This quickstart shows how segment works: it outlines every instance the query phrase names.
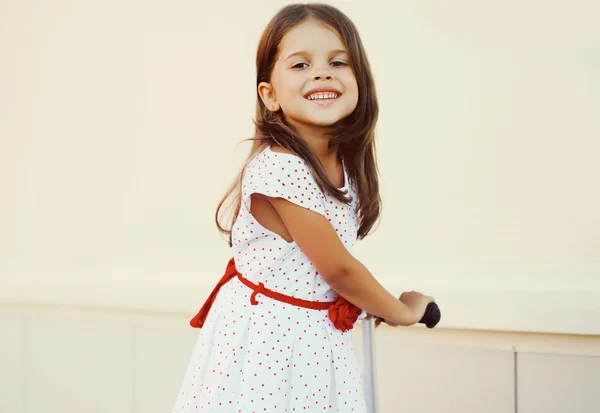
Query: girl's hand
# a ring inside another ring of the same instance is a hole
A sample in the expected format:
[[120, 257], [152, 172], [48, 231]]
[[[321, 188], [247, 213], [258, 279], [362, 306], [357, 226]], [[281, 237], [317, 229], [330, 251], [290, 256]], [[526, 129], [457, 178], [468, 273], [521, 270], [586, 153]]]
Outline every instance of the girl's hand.
[[435, 302], [434, 298], [415, 291], [411, 291], [402, 293], [399, 299], [410, 309], [414, 316], [412, 325], [417, 323], [423, 318], [427, 305], [431, 302]]
[[[423, 318], [427, 305], [431, 302], [435, 302], [434, 298], [415, 291], [403, 292], [399, 298], [399, 300], [407, 306], [413, 315], [410, 325], [418, 323]], [[382, 318], [375, 316], [376, 317], [375, 324], [377, 328], [382, 322]], [[392, 327], [396, 327], [400, 325], [387, 320], [384, 322]], [[369, 315], [369, 317], [373, 317], [373, 315]]]

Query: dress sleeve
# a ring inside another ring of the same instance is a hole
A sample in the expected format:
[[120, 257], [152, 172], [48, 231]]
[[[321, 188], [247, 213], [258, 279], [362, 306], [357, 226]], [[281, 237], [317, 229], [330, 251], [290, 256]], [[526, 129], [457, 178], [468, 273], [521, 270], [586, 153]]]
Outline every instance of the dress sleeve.
[[326, 217], [325, 197], [313, 177], [305, 161], [295, 155], [279, 153], [268, 151], [258, 156], [249, 163], [244, 175], [242, 186], [242, 200], [250, 211], [251, 194], [256, 193], [275, 198], [283, 198], [299, 206], [309, 209]]

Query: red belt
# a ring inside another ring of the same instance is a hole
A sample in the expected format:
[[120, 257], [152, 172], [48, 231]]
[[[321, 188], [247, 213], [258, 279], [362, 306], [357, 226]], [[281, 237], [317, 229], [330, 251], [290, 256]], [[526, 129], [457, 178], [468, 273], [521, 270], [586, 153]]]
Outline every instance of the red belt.
[[358, 318], [362, 310], [340, 296], [337, 301], [327, 302], [317, 302], [300, 299], [285, 295], [265, 288], [263, 283], [255, 284], [244, 277], [236, 270], [235, 265], [234, 258], [230, 258], [224, 275], [215, 287], [200, 310], [190, 321], [190, 325], [195, 328], [200, 328], [203, 326], [209, 311], [221, 287], [236, 276], [241, 282], [254, 291], [250, 298], [251, 305], [258, 305], [259, 303], [256, 299], [257, 294], [261, 294], [273, 299], [293, 305], [305, 308], [319, 310], [329, 310], [329, 316], [335, 327], [344, 332], [352, 329], [354, 323]]

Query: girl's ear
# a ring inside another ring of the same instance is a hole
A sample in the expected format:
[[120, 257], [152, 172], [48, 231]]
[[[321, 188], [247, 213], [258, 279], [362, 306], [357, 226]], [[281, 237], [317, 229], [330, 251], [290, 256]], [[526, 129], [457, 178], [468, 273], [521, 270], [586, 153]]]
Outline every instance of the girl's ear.
[[271, 84], [266, 82], [261, 82], [258, 86], [258, 93], [266, 107], [273, 112], [277, 112], [280, 107], [277, 101], [274, 90]]

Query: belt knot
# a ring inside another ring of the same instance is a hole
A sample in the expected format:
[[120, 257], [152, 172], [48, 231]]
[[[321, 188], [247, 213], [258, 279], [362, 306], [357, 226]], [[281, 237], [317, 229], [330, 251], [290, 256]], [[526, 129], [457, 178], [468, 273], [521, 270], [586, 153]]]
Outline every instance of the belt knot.
[[250, 298], [250, 301], [252, 305], [258, 305], [259, 303], [256, 299], [257, 294], [263, 293], [263, 292], [265, 289], [265, 287], [263, 283], [261, 282], [259, 282], [258, 287], [259, 288], [255, 289]]

